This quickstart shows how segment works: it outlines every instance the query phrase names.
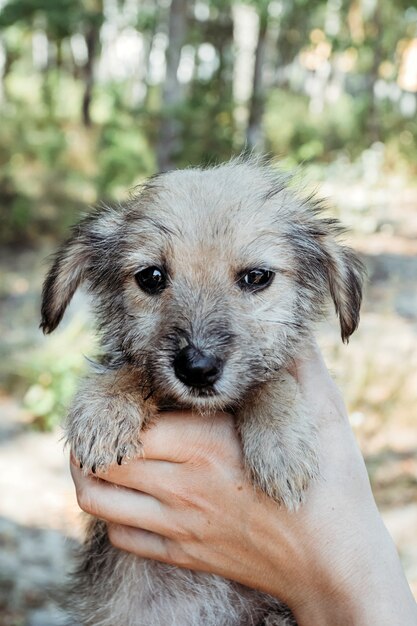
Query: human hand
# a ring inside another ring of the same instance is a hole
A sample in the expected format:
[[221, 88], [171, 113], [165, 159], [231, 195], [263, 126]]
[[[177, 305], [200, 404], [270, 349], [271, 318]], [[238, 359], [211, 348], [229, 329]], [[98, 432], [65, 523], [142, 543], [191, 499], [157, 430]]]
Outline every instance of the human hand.
[[187, 412], [162, 413], [158, 422], [142, 435], [144, 458], [136, 459], [96, 476], [86, 476], [72, 463], [71, 468], [81, 508], [109, 522], [109, 537], [114, 545], [143, 557], [164, 561], [186, 568], [211, 572], [274, 595], [290, 606], [299, 624], [403, 624], [414, 624], [417, 620], [416, 608], [401, 570], [396, 552], [377, 511], [364, 464], [350, 429], [342, 400], [317, 351], [299, 363], [293, 373], [297, 379], [312, 417], [319, 425], [321, 478], [310, 486], [304, 506], [296, 513], [290, 513], [253, 488], [244, 472], [241, 448], [231, 415], [219, 413], [207, 418]]

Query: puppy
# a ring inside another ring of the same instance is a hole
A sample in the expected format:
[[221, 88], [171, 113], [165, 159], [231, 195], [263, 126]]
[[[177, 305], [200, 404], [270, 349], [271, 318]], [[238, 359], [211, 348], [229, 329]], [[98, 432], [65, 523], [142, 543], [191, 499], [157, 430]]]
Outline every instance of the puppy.
[[[340, 321], [342, 341], [347, 341], [358, 325], [363, 267], [352, 251], [337, 242], [342, 229], [337, 220], [324, 218], [318, 200], [299, 198], [289, 186], [289, 178], [264, 162], [240, 158], [211, 169], [175, 171], [154, 177], [125, 205], [101, 209], [81, 221], [58, 252], [44, 285], [41, 326], [46, 334], [56, 329], [77, 287], [84, 282], [92, 296], [103, 350], [97, 371], [90, 375], [77, 394], [66, 422], [66, 439], [85, 472], [105, 469], [141, 453], [140, 432], [165, 407], [190, 408], [205, 414], [218, 409], [233, 412], [242, 443], [245, 463], [253, 484], [280, 504], [293, 510], [301, 504], [309, 483], [318, 475], [315, 425], [302, 401], [295, 381], [285, 369], [306, 350], [316, 322], [323, 314], [330, 295]], [[275, 599], [213, 575], [197, 573], [139, 558], [115, 549], [108, 541], [105, 524], [93, 520], [73, 591], [80, 621], [86, 626], [282, 626], [295, 623], [288, 610]]]

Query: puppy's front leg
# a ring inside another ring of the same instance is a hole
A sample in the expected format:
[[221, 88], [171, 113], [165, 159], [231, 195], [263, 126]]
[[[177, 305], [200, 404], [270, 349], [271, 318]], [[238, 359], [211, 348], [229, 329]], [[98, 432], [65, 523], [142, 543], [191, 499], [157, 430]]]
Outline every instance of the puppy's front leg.
[[277, 502], [292, 510], [296, 509], [303, 500], [305, 491], [310, 481], [318, 475], [316, 426], [309, 419], [309, 414], [303, 404], [295, 378], [283, 370], [276, 380], [262, 386], [238, 414], [238, 426], [241, 437], [246, 466], [254, 483]]
[[141, 394], [137, 374], [127, 367], [119, 370], [97, 374], [89, 377], [77, 394], [66, 421], [66, 439], [77, 459], [86, 471], [99, 469], [104, 470], [114, 463], [121, 463], [124, 457], [133, 457], [140, 452], [139, 432], [153, 415], [153, 408], [150, 402], [145, 402]]

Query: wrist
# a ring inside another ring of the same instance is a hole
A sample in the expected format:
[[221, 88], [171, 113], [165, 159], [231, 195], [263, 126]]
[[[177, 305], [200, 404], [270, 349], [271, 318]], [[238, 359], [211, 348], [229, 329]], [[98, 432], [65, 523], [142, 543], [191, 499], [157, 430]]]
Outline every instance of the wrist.
[[294, 605], [293, 612], [299, 626], [376, 626], [400, 626], [412, 626], [417, 623], [417, 606], [405, 579], [395, 547], [384, 527], [385, 540], [382, 546], [380, 537], [375, 551], [372, 547], [356, 558], [352, 558], [351, 563], [345, 562], [342, 574], [327, 572], [327, 577], [318, 572], [314, 579], [316, 584], [311, 584], [303, 600], [298, 599]]

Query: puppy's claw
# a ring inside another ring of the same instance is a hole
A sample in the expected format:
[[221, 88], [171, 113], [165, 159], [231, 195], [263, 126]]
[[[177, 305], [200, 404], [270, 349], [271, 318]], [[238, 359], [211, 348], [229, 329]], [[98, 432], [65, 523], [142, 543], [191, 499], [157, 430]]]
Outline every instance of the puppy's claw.
[[79, 464], [79, 468], [82, 469], [83, 469], [83, 464], [81, 461]]
[[124, 455], [118, 455], [117, 458], [117, 464], [120, 466], [122, 464], [123, 456]]
[[93, 464], [93, 466], [91, 468], [92, 473], [95, 474], [96, 472], [96, 464]]

